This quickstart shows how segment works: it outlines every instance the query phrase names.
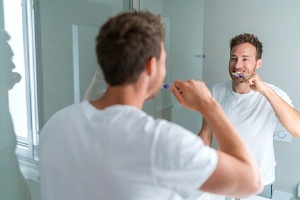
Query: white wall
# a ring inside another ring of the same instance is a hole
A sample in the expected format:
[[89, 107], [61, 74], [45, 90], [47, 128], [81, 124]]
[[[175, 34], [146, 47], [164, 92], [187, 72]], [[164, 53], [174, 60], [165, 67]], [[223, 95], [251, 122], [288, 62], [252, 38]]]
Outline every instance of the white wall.
[[[37, 34], [40, 38], [40, 48], [37, 49], [37, 59], [38, 57], [37, 67], [39, 71], [39, 86], [42, 96], [38, 97], [41, 102], [40, 119], [42, 125], [58, 110], [70, 104], [74, 103], [74, 79], [74, 68], [75, 64], [73, 58], [74, 42], [72, 41], [74, 34], [71, 27], [78, 26], [78, 46], [79, 52], [78, 59], [80, 71], [86, 67], [89, 71], [86, 75], [85, 79], [80, 77], [81, 81], [86, 85], [91, 80], [93, 73], [98, 67], [95, 55], [89, 55], [95, 52], [95, 38], [101, 25], [106, 21], [108, 17], [113, 15], [123, 8], [115, 7], [98, 3], [82, 1], [83, 0], [70, 1], [52, 0], [50, 1], [38, 1], [39, 12], [36, 18], [37, 26]], [[82, 97], [82, 91], [85, 89], [81, 87], [81, 92], [80, 97]], [[83, 50], [88, 48], [88, 51]]]
[[[165, 21], [168, 21], [168, 26], [166, 46], [167, 54], [167, 72], [166, 81], [171, 85], [175, 79], [187, 80], [191, 78], [201, 80], [202, 78], [202, 73], [203, 59], [197, 56], [203, 53], [203, 35], [204, 1], [192, 0], [187, 1], [185, 0], [141, 0], [141, 9], [146, 9], [161, 15]], [[198, 134], [202, 123], [202, 116], [195, 112], [188, 110], [177, 103], [172, 94], [167, 95], [165, 91], [162, 91], [157, 98], [145, 104], [145, 110], [149, 113], [153, 115], [153, 110], [155, 111], [159, 110], [156, 105], [166, 105], [171, 104], [172, 106], [170, 118], [168, 119], [181, 125], [195, 133]], [[161, 97], [162, 92], [166, 98], [161, 98]], [[160, 99], [164, 100], [160, 103]]]
[[[300, 111], [300, 94], [299, 90], [300, 60], [300, 42], [299, 38], [300, 32], [300, 28], [299, 24], [300, 18], [300, 1], [296, 0], [289, 0], [285, 1], [279, 0], [241, 0], [205, 0], [205, 6], [204, 37], [204, 49], [206, 56], [203, 69], [203, 79], [209, 87], [218, 82], [222, 82], [230, 79], [228, 72], [229, 50], [229, 40], [236, 35], [241, 33], [248, 32], [253, 33], [258, 36], [264, 45], [263, 60], [263, 66], [257, 71], [265, 82], [271, 83], [283, 89], [291, 98], [296, 109]], [[292, 143], [287, 143], [275, 141], [274, 145], [277, 163], [275, 189], [296, 195], [296, 187], [300, 181], [300, 157], [297, 152], [300, 152], [300, 139], [293, 139]]]
[[[203, 59], [196, 56], [203, 53], [203, 33], [204, 1], [192, 0], [187, 1], [185, 0], [164, 0], [164, 16], [170, 17], [171, 25], [171, 34], [170, 63], [171, 84], [176, 79], [186, 80], [189, 79], [195, 79], [202, 80], [202, 73]], [[202, 120], [202, 116], [195, 112], [186, 109], [179, 105], [173, 97], [172, 121], [177, 123], [197, 134], [201, 128]]]

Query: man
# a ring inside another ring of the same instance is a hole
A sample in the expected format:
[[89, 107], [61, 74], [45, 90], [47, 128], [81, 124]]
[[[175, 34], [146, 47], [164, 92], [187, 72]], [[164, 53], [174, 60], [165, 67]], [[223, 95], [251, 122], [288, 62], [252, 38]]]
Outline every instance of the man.
[[[256, 36], [252, 34], [245, 33], [235, 36], [230, 42], [230, 57], [228, 70], [232, 80], [224, 83], [216, 84], [212, 87], [212, 94], [215, 100], [219, 102], [226, 114], [229, 118], [247, 144], [256, 159], [263, 173], [265, 187], [260, 196], [272, 198], [273, 188], [273, 183], [275, 179], [275, 160], [273, 146], [273, 135], [278, 118], [283, 126], [292, 134], [296, 137], [300, 136], [299, 124], [300, 122], [300, 115], [291, 105], [291, 101], [287, 94], [277, 87], [273, 85], [263, 82], [255, 71], [262, 66], [262, 58], [263, 46]], [[199, 134], [207, 145], [211, 145], [213, 129], [207, 122], [207, 120], [204, 116], [202, 127]]]
[[218, 151], [205, 145], [199, 137], [180, 126], [165, 120], [155, 119], [141, 110], [145, 101], [155, 97], [160, 89], [166, 74], [166, 55], [163, 39], [163, 28], [161, 18], [146, 11], [131, 13], [122, 13], [110, 19], [103, 25], [97, 38], [96, 48], [98, 60], [107, 83], [107, 87], [102, 96], [91, 102], [85, 100], [79, 104], [72, 105], [57, 112], [46, 124], [42, 129], [40, 141], [40, 157], [41, 191], [43, 200], [64, 199], [78, 200], [83, 199], [122, 199], [126, 200], [141, 199], [160, 199], [177, 200], [187, 196], [197, 189], [209, 192], [239, 197], [243, 197], [258, 193], [262, 190], [261, 174], [259, 168], [235, 129], [231, 124], [220, 107], [212, 97], [210, 92], [203, 82], [194, 80], [184, 81], [176, 80], [170, 90], [181, 105], [203, 114], [213, 129], [220, 146]]

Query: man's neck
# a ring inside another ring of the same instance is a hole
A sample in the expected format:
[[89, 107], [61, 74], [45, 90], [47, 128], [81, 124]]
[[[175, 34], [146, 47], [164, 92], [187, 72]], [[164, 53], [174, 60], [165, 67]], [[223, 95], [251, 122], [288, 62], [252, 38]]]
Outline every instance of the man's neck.
[[108, 87], [105, 92], [100, 98], [96, 100], [91, 102], [93, 106], [97, 108], [98, 109], [104, 109], [110, 106], [117, 105], [128, 105], [133, 106], [139, 109], [142, 109], [144, 102], [144, 96], [145, 96], [140, 88], [137, 88], [131, 85], [127, 85], [125, 86], [113, 86], [115, 87], [108, 86]]
[[235, 83], [237, 82], [232, 81], [232, 90], [237, 93], [240, 94], [245, 94], [250, 92], [251, 90], [250, 86], [246, 83], [245, 82], [239, 83]]

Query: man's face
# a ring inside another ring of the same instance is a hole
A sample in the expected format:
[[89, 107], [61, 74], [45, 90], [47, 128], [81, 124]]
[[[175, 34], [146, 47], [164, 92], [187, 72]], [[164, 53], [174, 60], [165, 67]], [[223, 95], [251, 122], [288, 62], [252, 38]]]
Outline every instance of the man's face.
[[152, 83], [149, 89], [152, 90], [150, 97], [151, 98], [157, 97], [156, 96], [161, 88], [166, 75], [166, 53], [163, 41], [161, 44], [161, 52], [160, 57], [157, 61], [156, 63], [157, 67], [155, 78]]
[[230, 50], [229, 70], [230, 75], [233, 81], [239, 82], [243, 82], [243, 80], [231, 74], [234, 72], [243, 72], [250, 74], [256, 71], [256, 69], [260, 67], [261, 63], [261, 59], [257, 60], [256, 59], [256, 48], [252, 45], [249, 43], [242, 43], [244, 44], [239, 44], [233, 47], [231, 51]]
[[159, 72], [158, 76], [160, 77], [160, 84], [159, 84], [161, 88], [161, 86], [165, 78], [166, 74], [166, 53], [164, 45], [164, 44], [162, 41], [161, 47], [161, 51], [160, 58], [157, 63], [158, 67], [158, 74]]

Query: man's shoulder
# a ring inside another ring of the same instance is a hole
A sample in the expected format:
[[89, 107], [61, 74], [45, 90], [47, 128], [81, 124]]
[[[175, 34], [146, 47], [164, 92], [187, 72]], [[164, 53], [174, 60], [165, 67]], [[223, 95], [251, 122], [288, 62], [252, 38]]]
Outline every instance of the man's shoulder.
[[271, 88], [273, 89], [275, 93], [279, 96], [289, 104], [292, 106], [293, 106], [292, 103], [292, 101], [287, 93], [280, 88], [272, 84], [266, 83], [264, 84], [266, 84]]
[[72, 104], [64, 107], [54, 113], [46, 122], [43, 128], [44, 130], [44, 127], [49, 126], [49, 124], [56, 126], [55, 124], [60, 123], [58, 122], [64, 123], [68, 120], [70, 119], [74, 119], [74, 117], [79, 116], [78, 113], [80, 112], [81, 108], [81, 103], [75, 103], [77, 104]]
[[78, 112], [78, 109], [79, 111], [82, 103], [76, 103], [74, 104], [68, 105], [62, 108], [55, 113], [54, 114], [52, 117], [56, 116], [56, 115], [60, 116], [61, 115], [65, 115], [69, 113], [70, 114], [76, 112]]
[[273, 90], [277, 90], [277, 89], [282, 91], [283, 90], [273, 84], [271, 84], [266, 82], [264, 83], [273, 89]]
[[275, 84], [266, 83], [265, 81], [265, 85], [266, 84], [271, 88], [280, 96], [283, 95], [281, 94], [287, 95], [285, 91], [284, 91], [280, 88], [274, 85]]

